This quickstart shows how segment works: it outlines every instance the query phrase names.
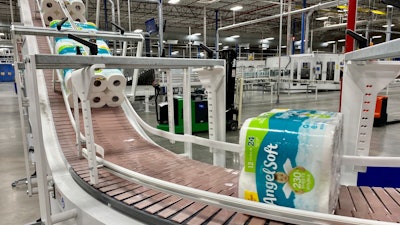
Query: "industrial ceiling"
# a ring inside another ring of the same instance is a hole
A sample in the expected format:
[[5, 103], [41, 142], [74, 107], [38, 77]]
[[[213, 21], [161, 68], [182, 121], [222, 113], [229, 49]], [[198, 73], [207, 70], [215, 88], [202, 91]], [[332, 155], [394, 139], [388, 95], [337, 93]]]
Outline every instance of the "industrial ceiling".
[[[163, 4], [163, 16], [166, 23], [165, 27], [164, 40], [179, 40], [173, 47], [182, 48], [189, 43], [189, 29], [192, 34], [201, 32], [201, 36], [191, 36], [191, 41], [204, 41], [204, 22], [206, 22], [207, 32], [206, 45], [213, 47], [215, 42], [216, 18], [218, 10], [219, 22], [218, 26], [221, 27], [280, 14], [281, 6], [279, 0], [248, 0], [244, 1], [234, 0], [182, 0], [175, 4], [170, 4], [165, 0]], [[273, 53], [277, 49], [279, 37], [280, 19], [277, 17], [267, 21], [220, 32], [219, 42], [224, 46], [246, 46], [249, 52], [271, 51]], [[332, 46], [326, 43], [335, 41], [339, 52], [344, 43], [337, 40], [344, 39], [347, 17], [347, 6], [337, 0], [338, 6], [317, 10], [311, 15], [310, 26], [312, 45], [312, 51], [332, 51]], [[387, 5], [378, 0], [358, 0], [357, 32], [365, 36], [367, 29], [369, 38], [374, 37], [373, 42], [378, 43], [385, 41], [384, 26], [387, 22]], [[118, 17], [117, 8], [115, 21], [127, 30], [141, 29], [146, 31], [145, 22], [153, 17], [158, 23], [158, 4], [152, 3], [157, 1], [139, 1], [133, 0], [129, 1], [130, 9], [130, 28], [129, 25], [128, 0], [113, 0], [115, 7], [120, 6], [120, 16]], [[0, 18], [1, 30], [6, 33], [12, 20], [11, 14], [14, 18], [14, 22], [19, 22], [18, 2], [14, 0], [0, 0]], [[318, 0], [283, 0], [282, 12], [287, 12], [289, 8], [293, 11], [319, 4], [329, 2]], [[101, 0], [99, 28], [111, 30], [111, 25], [105, 23], [105, 7], [106, 9], [108, 22], [112, 21], [112, 17], [110, 0]], [[291, 28], [295, 41], [299, 41], [301, 36], [301, 13], [291, 15]], [[393, 7], [393, 16], [392, 39], [399, 37], [400, 26], [399, 22], [400, 8]], [[95, 21], [96, 15], [96, 0], [88, 0], [88, 21]], [[282, 45], [286, 45], [288, 16], [284, 16], [282, 25]], [[238, 5], [242, 6], [242, 10], [234, 11], [230, 9]], [[261, 40], [267, 38], [274, 39], [263, 45]], [[241, 36], [234, 39], [228, 39], [233, 35]], [[12, 2], [13, 13], [9, 9]], [[324, 16], [325, 20], [315, 20]], [[156, 34], [151, 36], [156, 39]]]

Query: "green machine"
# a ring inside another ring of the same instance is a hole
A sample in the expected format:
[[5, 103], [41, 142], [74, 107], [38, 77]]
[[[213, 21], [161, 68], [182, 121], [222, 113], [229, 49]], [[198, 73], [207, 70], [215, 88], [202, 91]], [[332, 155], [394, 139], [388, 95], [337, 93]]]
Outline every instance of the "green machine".
[[[192, 132], [203, 132], [208, 131], [208, 110], [207, 99], [205, 99], [200, 95], [192, 94], [191, 106], [192, 118]], [[184, 133], [183, 108], [183, 98], [180, 96], [174, 96], [173, 102], [174, 106], [175, 133]], [[157, 105], [158, 109], [157, 116], [158, 124], [157, 128], [162, 130], [169, 131], [168, 116], [168, 103], [164, 102]]]

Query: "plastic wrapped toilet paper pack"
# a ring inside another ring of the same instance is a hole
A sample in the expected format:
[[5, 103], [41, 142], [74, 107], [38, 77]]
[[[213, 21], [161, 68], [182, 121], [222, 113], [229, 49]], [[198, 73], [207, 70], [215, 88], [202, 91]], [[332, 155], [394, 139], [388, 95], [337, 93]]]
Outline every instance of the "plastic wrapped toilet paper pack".
[[246, 120], [240, 132], [240, 145], [242, 146], [241, 161], [242, 168], [239, 181], [239, 197], [249, 200], [312, 211], [327, 213], [332, 213], [335, 208], [339, 191], [339, 178], [342, 126], [342, 117], [341, 113], [310, 110], [272, 110], [257, 117]]

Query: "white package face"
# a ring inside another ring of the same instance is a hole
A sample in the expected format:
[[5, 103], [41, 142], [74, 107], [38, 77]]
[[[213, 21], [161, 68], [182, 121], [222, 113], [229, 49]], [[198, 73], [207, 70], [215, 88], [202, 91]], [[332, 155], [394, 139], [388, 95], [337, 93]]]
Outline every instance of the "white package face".
[[310, 110], [289, 110], [273, 110], [246, 121], [242, 127], [240, 135], [240, 143], [242, 147], [241, 158], [242, 167], [239, 183], [239, 197], [254, 201], [319, 212], [332, 213], [336, 205], [339, 189], [339, 156], [341, 151], [342, 117], [341, 113]]

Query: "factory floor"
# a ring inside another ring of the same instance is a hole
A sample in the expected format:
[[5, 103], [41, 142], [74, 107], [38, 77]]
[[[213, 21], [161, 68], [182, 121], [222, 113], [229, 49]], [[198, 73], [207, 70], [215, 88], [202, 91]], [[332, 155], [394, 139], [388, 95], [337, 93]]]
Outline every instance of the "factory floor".
[[[19, 115], [17, 95], [15, 93], [13, 83], [0, 83], [0, 114], [1, 118], [0, 129], [0, 225], [20, 225], [31, 223], [37, 220], [40, 216], [38, 200], [38, 196], [28, 197], [26, 194], [26, 186], [23, 182], [12, 188], [11, 184], [20, 179], [26, 177]], [[274, 108], [312, 109], [332, 111], [337, 111], [339, 103], [339, 92], [333, 91], [319, 92], [317, 101], [313, 93], [295, 93], [289, 94], [285, 93], [281, 93], [279, 97], [279, 104], [276, 103], [276, 95], [273, 98], [272, 104], [270, 93], [259, 90], [249, 90], [244, 93], [243, 100], [242, 121]], [[378, 156], [400, 156], [400, 152], [397, 147], [400, 143], [398, 136], [400, 129], [400, 123], [374, 128], [372, 138], [370, 155]], [[400, 88], [394, 88], [389, 91], [388, 115], [389, 115], [388, 121], [393, 121], [400, 120]], [[151, 125], [156, 126], [157, 123], [155, 114], [154, 101], [151, 100], [150, 112], [145, 112], [144, 101], [133, 101], [133, 105], [141, 117]], [[193, 147], [193, 159], [212, 163], [212, 154], [206, 149], [195, 144]], [[166, 148], [178, 153], [183, 153], [183, 143], [178, 143], [172, 144], [167, 140], [160, 138], [154, 138], [155, 141]], [[239, 165], [238, 156], [227, 152], [227, 167], [238, 169]], [[228, 131], [226, 137], [226, 142], [238, 143], [239, 139], [239, 131]], [[200, 136], [207, 137], [207, 132], [195, 134]]]

